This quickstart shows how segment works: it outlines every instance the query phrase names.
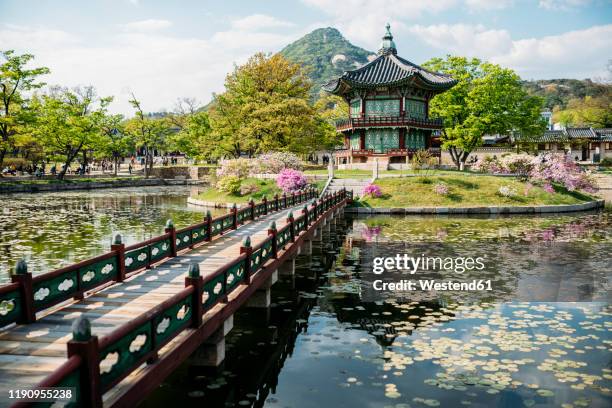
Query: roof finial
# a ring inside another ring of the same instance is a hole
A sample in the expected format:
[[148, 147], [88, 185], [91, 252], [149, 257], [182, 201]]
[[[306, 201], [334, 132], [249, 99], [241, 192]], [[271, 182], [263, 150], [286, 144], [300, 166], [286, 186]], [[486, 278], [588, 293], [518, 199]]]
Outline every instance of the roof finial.
[[396, 46], [393, 40], [393, 36], [390, 31], [390, 25], [387, 21], [386, 26], [386, 31], [384, 36], [382, 37], [382, 41], [381, 46], [378, 52], [379, 55], [387, 54], [388, 53], [397, 54]]

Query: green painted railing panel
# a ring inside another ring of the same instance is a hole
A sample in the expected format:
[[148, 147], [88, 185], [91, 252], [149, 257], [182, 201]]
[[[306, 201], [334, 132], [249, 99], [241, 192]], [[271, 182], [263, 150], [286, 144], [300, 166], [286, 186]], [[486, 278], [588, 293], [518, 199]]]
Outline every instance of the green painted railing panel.
[[[86, 405], [81, 402], [80, 387], [80, 370], [78, 369], [73, 371], [64, 377], [61, 381], [54, 385], [54, 387], [61, 387], [72, 388], [72, 392], [76, 394], [74, 397], [74, 401], [61, 404], [61, 406], [65, 408], [70, 408], [83, 407]], [[37, 402], [35, 403], [31, 403], [30, 406], [40, 408], [55, 407], [59, 405], [54, 402]]]
[[217, 219], [213, 221], [211, 227], [212, 235], [213, 237], [220, 234], [222, 231], [222, 226], [223, 224], [221, 219]]
[[236, 286], [240, 284], [244, 276], [245, 266], [245, 260], [242, 260], [229, 267], [226, 276], [227, 276], [226, 281], [226, 293], [230, 293]]
[[208, 226], [204, 225], [203, 226], [196, 228], [192, 229], [192, 241], [194, 244], [197, 243], [202, 242], [208, 239], [208, 232], [207, 227]]
[[263, 263], [262, 258], [262, 249], [260, 248], [258, 249], [253, 251], [251, 257], [251, 263], [250, 267], [252, 273], [256, 272], [262, 264]]
[[169, 238], [156, 243], [151, 245], [151, 260], [156, 261], [161, 259], [167, 256], [169, 256], [171, 248], [171, 239]]
[[120, 377], [124, 374], [133, 370], [137, 362], [144, 357], [153, 349], [151, 338], [151, 322], [149, 321], [136, 329], [126, 336], [102, 350], [100, 356], [100, 379], [102, 388], [104, 391], [108, 390], [113, 381]]
[[105, 260], [83, 267], [79, 269], [79, 275], [82, 289], [87, 289], [98, 285], [106, 281], [112, 280], [116, 278], [118, 270], [118, 260], [116, 256], [114, 256]]
[[156, 318], [153, 323], [154, 334], [156, 339], [156, 344], [161, 344], [172, 338], [188, 325], [192, 319], [191, 296], [187, 296], [185, 299], [167, 309]]
[[221, 219], [222, 221], [222, 230], [225, 231], [226, 231], [232, 228], [233, 224], [233, 215], [230, 214], [225, 216]]
[[68, 299], [77, 293], [77, 287], [78, 271], [76, 270], [65, 272], [54, 278], [39, 282], [33, 284], [33, 294], [35, 310], [42, 310], [47, 305], [56, 302]]
[[21, 296], [20, 291], [21, 290], [17, 289], [6, 293], [0, 296], [0, 327], [17, 321], [21, 315], [22, 311], [21, 306]]
[[128, 251], [125, 254], [125, 263], [126, 271], [129, 272], [139, 269], [147, 265], [149, 255], [148, 252], [148, 245], [143, 247]]
[[202, 301], [205, 310], [216, 302], [217, 300], [225, 295], [224, 288], [224, 282], [225, 278], [223, 273], [219, 275], [204, 284]]
[[177, 249], [181, 249], [185, 248], [189, 246], [191, 242], [191, 229], [180, 233], [177, 233], [176, 238], [176, 243]]

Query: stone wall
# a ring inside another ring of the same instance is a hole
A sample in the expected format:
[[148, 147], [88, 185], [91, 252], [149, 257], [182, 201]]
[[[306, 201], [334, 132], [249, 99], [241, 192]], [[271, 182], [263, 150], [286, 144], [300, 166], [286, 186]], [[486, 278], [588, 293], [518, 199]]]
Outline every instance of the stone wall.
[[211, 167], [189, 166], [170, 166], [166, 167], [154, 167], [151, 174], [152, 177], [156, 177], [164, 179], [187, 179], [198, 180], [202, 179], [209, 174]]

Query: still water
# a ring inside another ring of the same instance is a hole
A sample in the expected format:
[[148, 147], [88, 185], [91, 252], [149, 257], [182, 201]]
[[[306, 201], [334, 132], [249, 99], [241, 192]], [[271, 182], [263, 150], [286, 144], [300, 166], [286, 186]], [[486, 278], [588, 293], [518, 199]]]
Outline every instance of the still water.
[[34, 194], [2, 195], [0, 205], [0, 282], [7, 280], [9, 272], [20, 258], [26, 258], [31, 273], [39, 274], [109, 251], [112, 236], [116, 233], [121, 233], [126, 244], [135, 243], [162, 234], [167, 219], [172, 219], [176, 227], [180, 228], [201, 221], [205, 211], [202, 207], [188, 207], [186, 201], [193, 187], [174, 186], [170, 187], [146, 187]]
[[[272, 307], [266, 310], [245, 309], [236, 314], [234, 328], [226, 338], [226, 360], [219, 369], [204, 369], [187, 362], [140, 406], [144, 407], [189, 406], [224, 407], [472, 407], [612, 407], [612, 327], [609, 285], [612, 274], [610, 255], [612, 240], [612, 213], [539, 217], [480, 218], [392, 217], [345, 218], [319, 243], [314, 243], [312, 256], [298, 256], [296, 277], [281, 277], [272, 290]], [[482, 271], [436, 275], [423, 271], [417, 277], [459, 280], [492, 279], [492, 291], [379, 293], [372, 290], [372, 282], [383, 277], [372, 273], [372, 259], [401, 253], [431, 256], [484, 256], [486, 268]]]

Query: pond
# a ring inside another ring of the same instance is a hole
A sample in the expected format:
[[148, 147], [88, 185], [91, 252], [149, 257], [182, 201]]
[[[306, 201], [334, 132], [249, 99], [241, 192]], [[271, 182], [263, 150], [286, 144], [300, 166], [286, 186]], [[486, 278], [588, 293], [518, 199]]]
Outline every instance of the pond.
[[[159, 187], [145, 187], [34, 194], [15, 194], [2, 196], [0, 215], [0, 282], [6, 281], [10, 271], [19, 259], [25, 258], [32, 273], [39, 274], [109, 251], [112, 237], [115, 233], [121, 233], [127, 244], [135, 243], [162, 234], [167, 219], [172, 219], [177, 229], [201, 221], [205, 215], [206, 208], [187, 206], [187, 198], [195, 187], [175, 186]], [[213, 210], [213, 215], [227, 210]]]
[[[297, 257], [295, 278], [281, 276], [272, 289], [272, 305], [268, 310], [242, 309], [234, 316], [234, 328], [226, 338], [226, 360], [218, 369], [203, 369], [191, 365], [188, 360], [142, 403], [141, 407], [190, 406], [225, 407], [439, 407], [607, 407], [612, 405], [612, 345], [609, 290], [611, 268], [612, 213], [602, 212], [593, 214], [495, 218], [390, 217], [345, 218], [319, 243], [313, 243], [313, 255]], [[461, 281], [491, 279], [492, 291], [453, 291], [377, 292], [371, 288], [376, 279], [400, 279], [371, 272], [374, 257], [393, 257], [399, 253], [419, 256], [484, 257], [485, 269], [476, 273], [451, 271], [442, 276], [431, 271], [420, 271], [413, 279], [443, 278]]]

